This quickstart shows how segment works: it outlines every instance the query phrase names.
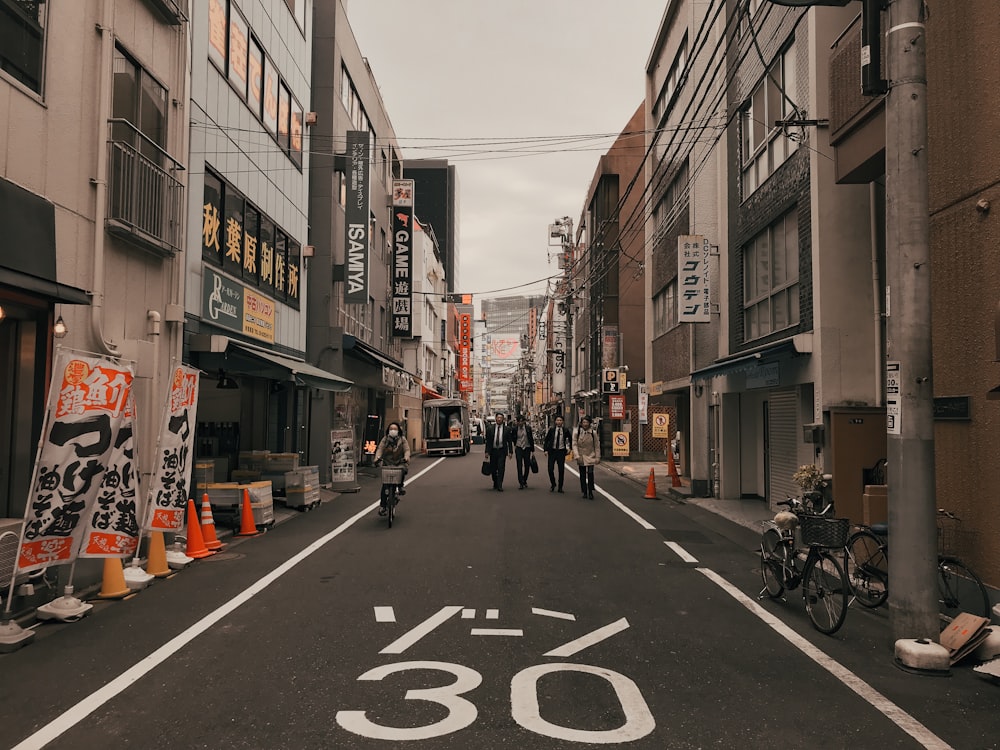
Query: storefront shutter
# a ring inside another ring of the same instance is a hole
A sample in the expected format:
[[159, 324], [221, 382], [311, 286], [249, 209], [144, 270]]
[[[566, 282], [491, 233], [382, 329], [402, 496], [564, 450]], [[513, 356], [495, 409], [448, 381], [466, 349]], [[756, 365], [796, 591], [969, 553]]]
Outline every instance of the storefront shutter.
[[776, 502], [799, 494], [799, 489], [791, 477], [798, 468], [797, 452], [799, 423], [797, 412], [797, 395], [795, 390], [771, 391], [768, 398], [769, 406], [769, 478], [768, 501], [773, 509]]

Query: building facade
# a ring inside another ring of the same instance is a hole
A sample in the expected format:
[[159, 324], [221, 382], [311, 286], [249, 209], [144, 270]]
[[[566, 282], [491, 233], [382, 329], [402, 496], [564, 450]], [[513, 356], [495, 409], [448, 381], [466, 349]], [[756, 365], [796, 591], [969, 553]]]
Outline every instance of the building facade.
[[444, 159], [425, 159], [421, 160], [405, 160], [403, 164], [403, 177], [415, 180], [415, 200], [417, 213], [433, 230], [438, 242], [447, 282], [447, 290], [451, 293], [460, 292], [459, 278], [460, 248], [460, 227], [459, 220], [460, 192], [457, 168]]
[[131, 0], [60, 4], [3, 0], [0, 8], [0, 156], [0, 215], [9, 234], [0, 251], [0, 480], [0, 517], [22, 518], [28, 496], [55, 350], [62, 347], [131, 361], [135, 368], [136, 410], [141, 414], [136, 449], [140, 472], [150, 474], [169, 368], [181, 350], [185, 172], [188, 22], [178, 3]]

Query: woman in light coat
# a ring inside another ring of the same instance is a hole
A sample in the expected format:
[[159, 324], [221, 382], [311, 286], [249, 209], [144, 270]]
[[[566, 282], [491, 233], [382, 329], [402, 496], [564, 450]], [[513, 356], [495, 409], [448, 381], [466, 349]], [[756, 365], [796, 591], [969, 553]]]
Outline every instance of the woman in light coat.
[[572, 448], [579, 470], [582, 494], [584, 498], [593, 499], [595, 482], [594, 477], [594, 466], [601, 462], [601, 453], [600, 438], [596, 429], [592, 428], [592, 422], [590, 416], [584, 416], [573, 434], [573, 443]]

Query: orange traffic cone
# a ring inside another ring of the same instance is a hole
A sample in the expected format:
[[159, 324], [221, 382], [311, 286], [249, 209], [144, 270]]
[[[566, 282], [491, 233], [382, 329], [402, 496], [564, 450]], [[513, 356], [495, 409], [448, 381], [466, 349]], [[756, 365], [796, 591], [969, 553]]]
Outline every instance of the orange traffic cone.
[[99, 597], [106, 599], [120, 599], [132, 593], [125, 581], [123, 565], [120, 558], [105, 558], [102, 585]]
[[150, 535], [146, 573], [159, 578], [164, 578], [172, 574], [166, 559], [166, 550], [163, 532], [159, 531], [153, 531]]
[[681, 483], [678, 471], [675, 463], [672, 449], [668, 449], [668, 472], [671, 478], [671, 487], [680, 487]]
[[197, 513], [193, 499], [189, 499], [188, 504], [188, 518], [186, 555], [193, 558], [198, 559], [207, 557], [215, 553], [207, 549], [203, 539]]
[[643, 499], [657, 499], [655, 483], [655, 476], [654, 469], [651, 467], [646, 491]]
[[244, 488], [244, 493], [241, 514], [241, 529], [235, 536], [254, 536], [259, 534], [254, 521], [252, 508], [248, 490]]
[[206, 547], [213, 552], [222, 549], [225, 545], [217, 538], [214, 521], [208, 494], [206, 492], [203, 496], [201, 511], [201, 529]]

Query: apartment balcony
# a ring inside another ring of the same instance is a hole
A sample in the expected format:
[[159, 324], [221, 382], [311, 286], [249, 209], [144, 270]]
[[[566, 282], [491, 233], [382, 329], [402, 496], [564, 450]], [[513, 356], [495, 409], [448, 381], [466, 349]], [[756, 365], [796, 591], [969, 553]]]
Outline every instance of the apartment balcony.
[[181, 164], [127, 121], [117, 119], [110, 121], [107, 228], [110, 233], [157, 255], [166, 256], [179, 252], [183, 239], [184, 185], [174, 176], [185, 168]]

